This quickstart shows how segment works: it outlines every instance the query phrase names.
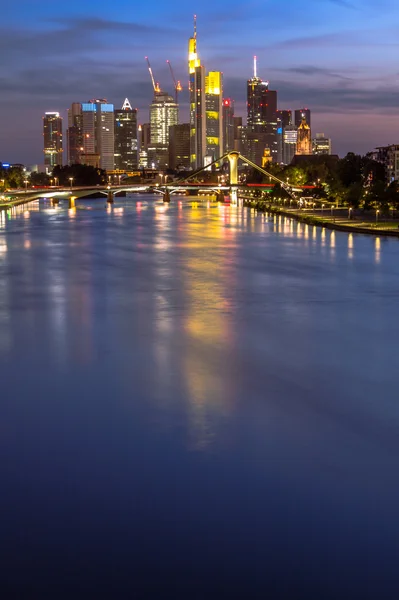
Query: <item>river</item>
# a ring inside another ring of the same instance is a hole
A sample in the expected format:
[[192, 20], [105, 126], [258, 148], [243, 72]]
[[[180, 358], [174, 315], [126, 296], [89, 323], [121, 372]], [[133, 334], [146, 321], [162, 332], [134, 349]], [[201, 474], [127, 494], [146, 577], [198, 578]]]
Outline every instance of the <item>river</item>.
[[0, 588], [3, 600], [104, 598], [245, 599], [397, 599], [399, 522], [399, 359], [398, 355], [399, 241], [327, 230], [233, 206], [207, 205], [173, 197], [169, 206], [146, 194], [105, 206], [105, 200], [77, 201], [77, 209], [53, 208], [43, 200], [0, 216], [0, 341], [1, 563]]

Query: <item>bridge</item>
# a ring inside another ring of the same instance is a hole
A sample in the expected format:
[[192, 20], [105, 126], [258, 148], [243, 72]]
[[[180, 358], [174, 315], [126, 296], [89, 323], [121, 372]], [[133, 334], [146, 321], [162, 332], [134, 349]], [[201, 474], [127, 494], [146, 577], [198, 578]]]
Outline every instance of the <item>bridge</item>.
[[[254, 184], [240, 183], [238, 175], [238, 161], [241, 160], [281, 186], [291, 198], [295, 199], [297, 193], [303, 192], [303, 188], [308, 186], [292, 186], [272, 174], [242, 155], [237, 151], [232, 151], [225, 154], [208, 165], [200, 168], [189, 175], [176, 181], [159, 184], [150, 183], [146, 184], [128, 184], [110, 185], [54, 187], [36, 188], [32, 190], [21, 190], [13, 192], [14, 199], [12, 204], [21, 204], [42, 198], [52, 199], [53, 204], [58, 204], [60, 199], [68, 199], [70, 208], [74, 207], [77, 199], [97, 193], [106, 196], [107, 202], [112, 203], [116, 195], [125, 192], [146, 192], [150, 191], [161, 194], [165, 202], [170, 202], [170, 195], [181, 191], [186, 192], [192, 190], [198, 191], [202, 189], [215, 194], [218, 200], [224, 200], [224, 193], [228, 191], [233, 198], [237, 198], [237, 188], [271, 187], [271, 184]], [[201, 183], [192, 181], [215, 164], [219, 164], [228, 159], [230, 167], [229, 183], [225, 185], [210, 183]]]

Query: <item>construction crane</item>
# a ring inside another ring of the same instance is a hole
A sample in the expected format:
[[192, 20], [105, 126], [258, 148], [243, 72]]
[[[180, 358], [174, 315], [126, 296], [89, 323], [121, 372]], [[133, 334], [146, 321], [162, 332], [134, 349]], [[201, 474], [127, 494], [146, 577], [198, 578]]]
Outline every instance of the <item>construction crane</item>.
[[155, 82], [154, 76], [152, 70], [148, 57], [146, 56], [145, 58], [147, 62], [148, 68], [151, 78], [153, 86], [154, 92], [155, 93], [160, 93], [161, 91], [160, 86], [158, 82]]
[[168, 63], [172, 78], [174, 84], [175, 92], [175, 101], [177, 105], [178, 103], [178, 95], [182, 90], [182, 86], [180, 81], [176, 80], [172, 67], [172, 66], [169, 60], [165, 61]]

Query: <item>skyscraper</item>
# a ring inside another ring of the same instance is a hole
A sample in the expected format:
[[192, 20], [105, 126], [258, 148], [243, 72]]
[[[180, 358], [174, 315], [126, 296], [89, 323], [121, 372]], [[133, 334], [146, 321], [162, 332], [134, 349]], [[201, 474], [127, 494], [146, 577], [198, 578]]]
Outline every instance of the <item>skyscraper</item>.
[[197, 40], [196, 17], [194, 15], [194, 35], [189, 39], [188, 54], [189, 80], [190, 116], [190, 163], [192, 169], [200, 168], [203, 164], [206, 151], [205, 85], [205, 77], [204, 68], [201, 64], [197, 52]]
[[257, 60], [254, 56], [254, 75], [247, 83], [247, 116], [248, 158], [261, 166], [265, 148], [269, 148], [273, 162], [277, 160], [278, 151], [277, 140], [277, 92], [269, 89], [269, 81], [264, 81], [257, 76]]
[[211, 71], [205, 76], [205, 94], [206, 116], [206, 162], [212, 162], [222, 156], [223, 152], [223, 76], [221, 72]]
[[83, 152], [80, 157], [82, 164], [86, 164], [104, 169], [109, 171], [114, 169], [114, 105], [109, 103], [104, 99], [96, 99], [82, 104], [82, 121], [83, 143]]
[[169, 136], [169, 166], [171, 169], [186, 170], [190, 169], [190, 123], [184, 123], [182, 124], [177, 124], [170, 127]]
[[43, 118], [43, 129], [44, 151], [44, 163], [47, 171], [51, 171], [54, 166], [58, 165], [62, 166], [63, 162], [62, 156], [63, 152], [62, 125], [63, 120], [58, 112], [46, 112]]
[[151, 166], [153, 162], [156, 167], [164, 168], [168, 166], [169, 158], [169, 131], [170, 127], [178, 123], [178, 106], [173, 97], [165, 92], [155, 92], [153, 100], [150, 106], [150, 137], [151, 141], [148, 150], [148, 161]]
[[137, 127], [137, 109], [132, 109], [131, 104], [126, 97], [122, 108], [114, 111], [115, 121], [114, 137], [115, 143], [114, 163], [115, 169], [127, 171], [137, 170], [138, 164], [138, 150]]
[[296, 153], [298, 134], [298, 128], [292, 124], [285, 127], [283, 133], [283, 153], [282, 162], [287, 165], [291, 164], [292, 161]]
[[83, 141], [82, 114], [82, 107], [81, 103], [74, 102], [68, 110], [67, 148], [67, 160], [69, 165], [80, 163], [80, 155], [84, 152]]
[[223, 100], [223, 153], [225, 153], [234, 150], [234, 134], [235, 128], [234, 119], [234, 101], [228, 98]]
[[279, 162], [286, 164], [290, 164], [296, 152], [297, 134], [297, 127], [292, 122], [292, 110], [280, 110], [277, 112], [278, 118], [278, 132], [279, 158]]

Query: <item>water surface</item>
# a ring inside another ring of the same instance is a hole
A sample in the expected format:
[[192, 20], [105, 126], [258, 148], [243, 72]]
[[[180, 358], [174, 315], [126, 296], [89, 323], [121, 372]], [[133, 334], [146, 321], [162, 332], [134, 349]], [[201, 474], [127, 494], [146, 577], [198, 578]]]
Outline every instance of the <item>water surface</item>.
[[212, 599], [397, 598], [399, 579], [397, 572], [399, 528], [399, 426], [398, 359], [399, 241], [330, 231], [235, 207], [200, 204], [173, 198], [170, 207], [147, 194], [106, 206], [104, 200], [80, 201], [75, 211], [41, 202], [0, 217], [0, 343], [1, 559], [0, 590], [4, 599], [141, 598]]

